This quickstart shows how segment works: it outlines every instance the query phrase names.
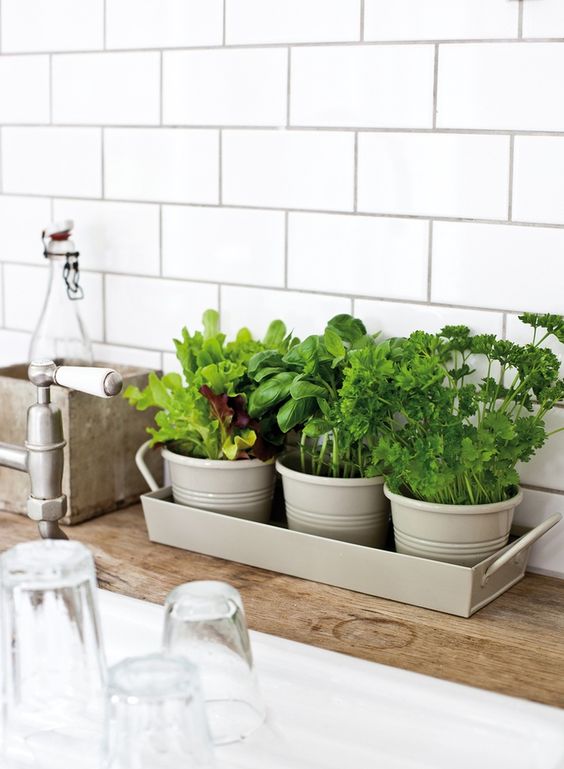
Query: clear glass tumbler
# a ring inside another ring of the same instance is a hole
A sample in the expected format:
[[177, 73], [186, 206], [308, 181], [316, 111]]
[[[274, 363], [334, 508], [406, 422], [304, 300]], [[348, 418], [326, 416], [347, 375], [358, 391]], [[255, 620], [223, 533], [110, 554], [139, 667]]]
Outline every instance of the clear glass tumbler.
[[110, 669], [106, 700], [106, 719], [103, 769], [193, 769], [213, 766], [213, 757], [197, 669], [185, 659], [155, 654], [142, 657], [127, 658]]
[[208, 720], [213, 741], [217, 746], [245, 739], [265, 721], [266, 712], [254, 672], [251, 648], [241, 596], [236, 589], [225, 583], [214, 581], [194, 581], [179, 586], [168, 595], [165, 604], [165, 619], [163, 639], [164, 652], [176, 655], [182, 655], [199, 668]]
[[78, 542], [58, 540], [39, 540], [18, 545], [5, 552], [0, 559], [1, 662], [3, 707], [2, 714], [4, 755], [35, 755], [44, 738], [51, 743], [58, 735], [78, 735], [91, 752], [98, 747], [102, 729], [105, 676], [105, 661], [100, 636], [96, 597], [95, 569], [91, 553]]

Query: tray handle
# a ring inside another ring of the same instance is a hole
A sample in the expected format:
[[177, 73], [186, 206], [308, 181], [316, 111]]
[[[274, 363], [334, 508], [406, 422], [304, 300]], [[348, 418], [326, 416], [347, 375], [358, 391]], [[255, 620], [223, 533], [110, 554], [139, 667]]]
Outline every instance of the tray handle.
[[562, 519], [561, 513], [556, 513], [538, 525], [517, 541], [510, 548], [491, 563], [484, 573], [482, 579], [482, 586], [484, 586], [492, 575], [507, 563], [518, 556], [523, 550], [530, 546]]
[[160, 488], [152, 474], [144, 459], [145, 456], [150, 447], [151, 440], [148, 440], [140, 446], [135, 455], [135, 461], [138, 468], [149, 487], [151, 491], [156, 491]]

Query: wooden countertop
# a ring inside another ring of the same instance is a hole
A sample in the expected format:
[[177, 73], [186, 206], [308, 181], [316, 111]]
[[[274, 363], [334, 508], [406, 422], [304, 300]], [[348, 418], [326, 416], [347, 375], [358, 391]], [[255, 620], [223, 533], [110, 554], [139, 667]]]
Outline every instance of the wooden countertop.
[[[161, 604], [173, 586], [192, 579], [220, 579], [232, 584], [242, 592], [250, 627], [256, 630], [404, 669], [564, 708], [564, 580], [529, 574], [513, 588], [468, 620], [369, 596], [149, 542], [140, 505], [136, 505], [67, 529], [69, 536], [90, 546], [95, 555], [100, 585], [108, 590]], [[35, 537], [35, 525], [24, 517], [0, 512], [1, 549]]]

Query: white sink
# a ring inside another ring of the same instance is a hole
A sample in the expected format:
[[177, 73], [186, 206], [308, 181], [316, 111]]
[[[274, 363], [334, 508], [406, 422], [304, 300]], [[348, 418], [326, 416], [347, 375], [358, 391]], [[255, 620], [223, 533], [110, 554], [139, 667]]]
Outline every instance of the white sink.
[[[412, 673], [252, 631], [251, 636], [257, 671], [269, 712], [267, 724], [244, 743], [220, 748], [217, 753], [219, 767], [238, 767], [248, 769], [498, 769], [564, 769], [564, 711]], [[99, 590], [102, 626], [109, 664], [125, 656], [155, 651], [159, 648], [163, 607]]]

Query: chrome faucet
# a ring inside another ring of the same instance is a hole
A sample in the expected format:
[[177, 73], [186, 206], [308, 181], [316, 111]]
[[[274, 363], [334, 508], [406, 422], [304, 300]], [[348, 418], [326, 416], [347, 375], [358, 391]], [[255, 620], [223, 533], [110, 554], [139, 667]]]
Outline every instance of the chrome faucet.
[[53, 539], [67, 539], [58, 522], [67, 512], [67, 499], [62, 490], [65, 439], [63, 433], [61, 412], [57, 406], [51, 403], [49, 386], [56, 384], [107, 399], [120, 393], [123, 384], [121, 375], [112, 369], [92, 367], [70, 366], [57, 366], [53, 361], [33, 361], [28, 368], [28, 378], [37, 388], [37, 402], [30, 406], [27, 413], [27, 429], [25, 446], [0, 443], [0, 465], [28, 473], [30, 478], [30, 495], [27, 502], [28, 517], [37, 522], [41, 537]]

